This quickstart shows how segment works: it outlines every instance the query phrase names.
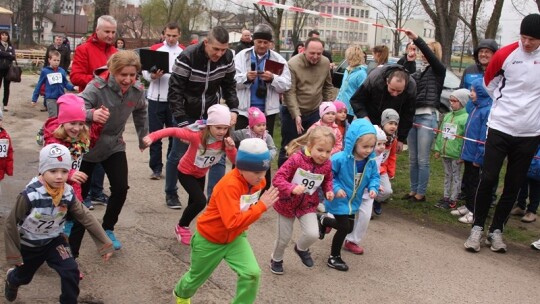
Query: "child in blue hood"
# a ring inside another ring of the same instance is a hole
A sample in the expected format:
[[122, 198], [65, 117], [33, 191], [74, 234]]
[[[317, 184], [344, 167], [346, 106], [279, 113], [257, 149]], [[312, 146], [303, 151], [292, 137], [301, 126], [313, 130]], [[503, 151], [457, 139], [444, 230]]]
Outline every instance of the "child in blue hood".
[[354, 218], [362, 202], [362, 196], [366, 187], [372, 200], [377, 196], [380, 182], [380, 177], [374, 150], [376, 142], [376, 132], [374, 126], [366, 119], [356, 119], [351, 124], [345, 136], [345, 143], [344, 150], [333, 155], [331, 159], [335, 197], [333, 201], [324, 200], [326, 211], [334, 216], [334, 218], [323, 215], [319, 217], [319, 234], [320, 239], [324, 238], [326, 227], [335, 228], [336, 232], [332, 241], [331, 252], [327, 265], [332, 268], [342, 271], [348, 271], [348, 266], [341, 258], [341, 251], [346, 235], [352, 231], [354, 224]]

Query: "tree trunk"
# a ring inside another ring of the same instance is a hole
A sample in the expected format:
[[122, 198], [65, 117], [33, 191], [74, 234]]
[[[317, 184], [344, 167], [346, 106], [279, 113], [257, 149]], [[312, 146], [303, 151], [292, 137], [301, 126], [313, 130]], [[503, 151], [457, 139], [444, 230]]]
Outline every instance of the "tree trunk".
[[33, 8], [34, 4], [33, 0], [22, 0], [21, 3], [20, 19], [22, 24], [20, 28], [21, 30], [21, 44], [28, 46], [34, 44], [33, 37]]
[[[94, 30], [97, 25], [97, 19], [102, 16], [105, 15], [109, 15], [110, 4], [110, 0], [95, 0], [95, 11], [93, 25]], [[78, 11], [80, 11], [80, 8], [78, 8]], [[78, 0], [73, 0], [76, 1]]]
[[501, 15], [504, 2], [504, 0], [496, 0], [495, 6], [491, 16], [489, 20], [485, 35], [486, 40], [487, 39], [496, 39], [497, 32]]

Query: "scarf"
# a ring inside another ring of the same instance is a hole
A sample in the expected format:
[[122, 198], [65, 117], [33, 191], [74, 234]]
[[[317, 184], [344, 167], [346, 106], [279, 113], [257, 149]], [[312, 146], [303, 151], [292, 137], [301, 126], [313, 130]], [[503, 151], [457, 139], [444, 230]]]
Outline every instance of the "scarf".
[[63, 195], [64, 189], [64, 185], [63, 185], [59, 188], [53, 188], [49, 186], [47, 182], [44, 181], [42, 177], [41, 176], [41, 181], [45, 188], [47, 193], [51, 196], [54, 206], [57, 207], [60, 203]]

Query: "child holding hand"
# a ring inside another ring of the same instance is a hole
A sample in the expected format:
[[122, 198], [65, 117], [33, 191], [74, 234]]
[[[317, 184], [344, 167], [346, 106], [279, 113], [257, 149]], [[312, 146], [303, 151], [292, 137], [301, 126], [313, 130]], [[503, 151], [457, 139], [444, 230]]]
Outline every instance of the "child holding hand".
[[284, 251], [292, 238], [293, 226], [296, 218], [301, 222], [302, 234], [295, 245], [294, 249], [305, 266], [312, 267], [313, 262], [309, 248], [318, 239], [318, 228], [316, 212], [319, 201], [319, 187], [321, 188], [326, 198], [330, 201], [335, 197], [332, 188], [332, 166], [330, 160], [331, 151], [335, 144], [334, 132], [328, 127], [319, 126], [314, 128], [310, 128], [306, 134], [294, 140], [289, 144], [288, 153], [293, 153], [277, 171], [272, 183], [279, 191], [279, 199], [274, 208], [278, 214], [277, 223], [278, 233], [271, 259], [270, 267], [273, 274], [283, 274], [283, 261]]
[[200, 120], [184, 128], [176, 128], [176, 127], [161, 129], [146, 136], [143, 140], [147, 147], [157, 140], [166, 137], [175, 137], [189, 144], [188, 149], [179, 162], [178, 167], [178, 178], [181, 184], [188, 193], [189, 197], [188, 204], [175, 228], [176, 237], [181, 244], [189, 245], [192, 234], [189, 226], [193, 219], [203, 210], [206, 205], [207, 200], [204, 193], [205, 177], [211, 166], [219, 162], [224, 152], [232, 163], [234, 163], [237, 151], [233, 140], [229, 135], [231, 116], [229, 109], [225, 106], [218, 104], [211, 106], [208, 110], [208, 119], [205, 121]]

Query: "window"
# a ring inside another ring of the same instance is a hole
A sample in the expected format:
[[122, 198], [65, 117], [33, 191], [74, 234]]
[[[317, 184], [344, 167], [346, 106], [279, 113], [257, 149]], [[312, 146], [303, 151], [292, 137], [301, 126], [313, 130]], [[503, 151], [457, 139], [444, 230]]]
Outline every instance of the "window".
[[344, 14], [344, 9], [342, 6], [340, 9], [340, 15], [343, 16]]
[[369, 10], [366, 10], [365, 13], [365, 18], [369, 18]]
[[345, 11], [345, 15], [348, 16], [349, 16], [350, 11], [349, 8], [346, 8]]
[[350, 15], [352, 17], [356, 16], [355, 15], [355, 9], [353, 8], [351, 8]]
[[360, 12], [360, 18], [364, 18], [364, 12], [366, 11], [362, 10]]

